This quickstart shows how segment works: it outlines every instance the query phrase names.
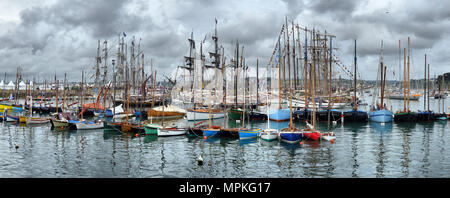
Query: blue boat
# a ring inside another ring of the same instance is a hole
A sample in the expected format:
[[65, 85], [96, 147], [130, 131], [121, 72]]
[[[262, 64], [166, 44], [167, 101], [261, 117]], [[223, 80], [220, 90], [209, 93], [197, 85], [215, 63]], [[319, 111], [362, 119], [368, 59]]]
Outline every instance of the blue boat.
[[23, 108], [21, 107], [17, 107], [13, 106], [12, 108], [12, 112], [22, 112], [23, 110]]
[[203, 132], [204, 137], [212, 137], [217, 135], [220, 131], [220, 129], [208, 128], [209, 129], [204, 129]]
[[112, 110], [108, 109], [107, 108], [105, 115], [107, 117], [113, 117], [113, 113]]
[[294, 143], [298, 142], [302, 139], [303, 135], [301, 131], [296, 131], [298, 130], [290, 132], [291, 131], [286, 131], [280, 132], [280, 136], [281, 140], [282, 140], [289, 143]]
[[393, 120], [392, 112], [388, 110], [378, 110], [370, 112], [369, 113], [369, 120], [371, 121], [383, 123], [390, 122], [394, 121]]
[[436, 114], [430, 111], [419, 111], [417, 114], [417, 121], [430, 121], [434, 120], [435, 115]]
[[262, 131], [262, 129], [240, 129], [239, 132], [239, 138], [241, 139], [245, 139], [256, 138]]
[[286, 121], [290, 119], [290, 110], [288, 109], [277, 109], [275, 110], [270, 110], [269, 115], [269, 119], [271, 120], [280, 122], [281, 121]]

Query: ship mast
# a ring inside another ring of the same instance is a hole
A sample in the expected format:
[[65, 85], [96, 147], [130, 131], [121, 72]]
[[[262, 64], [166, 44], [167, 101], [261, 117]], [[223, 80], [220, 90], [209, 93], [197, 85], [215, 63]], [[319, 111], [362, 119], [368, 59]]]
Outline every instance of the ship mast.
[[107, 73], [107, 65], [108, 53], [107, 42], [105, 39], [104, 44], [104, 50], [103, 48], [104, 53], [103, 60], [104, 58], [104, 63], [103, 68], [102, 66], [104, 72], [103, 75], [103, 85], [107, 84], [106, 83]]

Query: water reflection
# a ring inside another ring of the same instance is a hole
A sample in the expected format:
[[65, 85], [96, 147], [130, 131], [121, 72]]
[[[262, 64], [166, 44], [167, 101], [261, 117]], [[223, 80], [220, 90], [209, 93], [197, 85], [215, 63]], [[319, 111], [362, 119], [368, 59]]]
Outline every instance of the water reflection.
[[239, 146], [244, 146], [244, 145], [253, 143], [257, 142], [257, 138], [253, 138], [249, 139], [239, 139]]
[[[130, 133], [124, 134], [118, 131], [96, 130], [83, 131], [71, 130], [50, 130], [49, 125], [31, 126], [9, 123], [0, 123], [0, 160], [0, 177], [149, 177], [448, 177], [450, 172], [449, 151], [448, 122], [388, 123], [347, 123], [331, 126], [337, 137], [334, 143], [322, 141], [304, 141], [302, 146], [298, 143], [292, 144], [277, 140], [268, 142], [258, 138], [244, 140], [217, 137], [205, 139], [195, 136], [159, 137], [150, 135], [137, 137]], [[216, 119], [213, 124], [223, 126], [224, 121], [228, 127], [241, 127], [243, 123], [237, 123], [224, 119]], [[248, 128], [267, 128], [267, 121], [245, 122]], [[271, 128], [286, 128], [289, 122], [271, 122]], [[322, 131], [327, 129], [327, 122], [320, 122], [315, 126]], [[203, 166], [198, 166], [195, 161], [200, 154], [205, 161]], [[303, 122], [294, 122], [297, 128], [305, 127]], [[15, 149], [16, 142], [21, 148]]]
[[397, 127], [400, 131], [401, 133], [402, 143], [401, 147], [402, 147], [401, 163], [402, 173], [402, 177], [408, 177], [409, 175], [409, 165], [411, 161], [409, 157], [410, 149], [411, 151], [410, 144], [410, 139], [412, 130], [416, 127], [416, 123], [407, 123], [399, 122], [401, 123], [397, 123]]
[[370, 130], [376, 134], [381, 136], [386, 135], [392, 132], [393, 126], [393, 122], [383, 123], [373, 122], [369, 122], [369, 125], [372, 130]]

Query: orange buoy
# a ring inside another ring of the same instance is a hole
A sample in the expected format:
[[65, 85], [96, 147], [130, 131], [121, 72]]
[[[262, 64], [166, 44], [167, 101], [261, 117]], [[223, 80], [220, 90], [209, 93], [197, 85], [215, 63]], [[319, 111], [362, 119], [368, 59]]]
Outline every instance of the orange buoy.
[[64, 126], [61, 126], [61, 130], [64, 130]]
[[302, 140], [301, 142], [300, 140], [300, 146], [304, 145], [303, 144]]
[[204, 136], [205, 141], [207, 138], [207, 136]]
[[332, 145], [334, 143], [334, 139], [333, 139], [330, 140]]
[[140, 136], [136, 133], [136, 135], [134, 136], [138, 137]]

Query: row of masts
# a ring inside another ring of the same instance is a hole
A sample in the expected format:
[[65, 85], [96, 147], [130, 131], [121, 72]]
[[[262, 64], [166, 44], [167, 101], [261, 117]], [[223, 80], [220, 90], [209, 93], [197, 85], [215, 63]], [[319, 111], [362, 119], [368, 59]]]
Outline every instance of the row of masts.
[[[142, 84], [139, 82], [143, 82], [147, 76], [145, 72], [145, 64], [144, 53], [141, 49], [141, 38], [137, 45], [137, 52], [136, 49], [136, 40], [134, 36], [131, 41], [131, 46], [129, 47], [125, 40], [126, 35], [124, 32], [122, 37], [119, 33], [118, 39], [117, 58], [111, 60], [112, 70], [111, 78], [108, 81], [108, 66], [109, 59], [108, 52], [113, 48], [108, 48], [108, 43], [105, 39], [103, 43], [103, 47], [101, 50], [101, 43], [98, 39], [97, 55], [95, 58], [94, 73], [92, 77], [94, 77], [94, 85], [97, 89], [108, 84], [109, 82], [113, 82], [119, 89], [125, 87], [127, 82], [130, 81], [130, 87], [133, 93], [139, 92], [142, 94]], [[152, 60], [150, 64], [152, 68]]]
[[[278, 85], [279, 91], [267, 85], [267, 93], [279, 92], [279, 104], [281, 108], [281, 98], [288, 99], [287, 93], [294, 93], [295, 98], [299, 98], [300, 90], [304, 90], [305, 102], [311, 97], [313, 68], [317, 76], [314, 81], [318, 88], [318, 94], [323, 96], [327, 95], [331, 99], [333, 90], [332, 85], [332, 79], [333, 75], [332, 64], [338, 61], [333, 54], [332, 39], [335, 36], [326, 32], [322, 33], [315, 29], [310, 29], [301, 27], [292, 21], [290, 25], [286, 18], [286, 23], [282, 27], [273, 53], [267, 65], [267, 78], [266, 82], [278, 80]], [[223, 82], [222, 86], [223, 96], [222, 104], [226, 104], [227, 93], [226, 88], [227, 79], [233, 81], [234, 99], [234, 106], [239, 106], [238, 99], [238, 85], [241, 80], [237, 75], [233, 75], [231, 80], [224, 75], [224, 71], [227, 67], [232, 69], [235, 73], [248, 71], [248, 67], [245, 63], [244, 53], [245, 47], [239, 45], [239, 41], [236, 39], [234, 54], [227, 66], [225, 63], [224, 47], [218, 48], [217, 25], [213, 37], [214, 45], [214, 52], [209, 53], [212, 60], [210, 65], [204, 64], [203, 68], [208, 69], [216, 69], [222, 73]], [[195, 41], [191, 32], [191, 38], [188, 39], [190, 47], [189, 56], [185, 56], [183, 65], [178, 68], [186, 69], [189, 73], [190, 88], [193, 96], [191, 102], [196, 104], [194, 95], [199, 93], [194, 91], [195, 74], [195, 62], [200, 61], [205, 62], [202, 46], [203, 42], [200, 43], [200, 58], [196, 60]], [[256, 75], [257, 80], [260, 80], [259, 73], [259, 61], [256, 60], [257, 64]], [[205, 88], [203, 79], [204, 69], [202, 69], [201, 80], [202, 90]], [[277, 75], [270, 71], [274, 71], [275, 67], [279, 70]], [[259, 93], [256, 94], [258, 105], [260, 102]], [[261, 90], [258, 82], [256, 92], [262, 91]], [[273, 57], [277, 54], [277, 59], [275, 62]], [[219, 87], [216, 87], [211, 89], [218, 91]], [[302, 40], [301, 36], [304, 37], [304, 43]]]

